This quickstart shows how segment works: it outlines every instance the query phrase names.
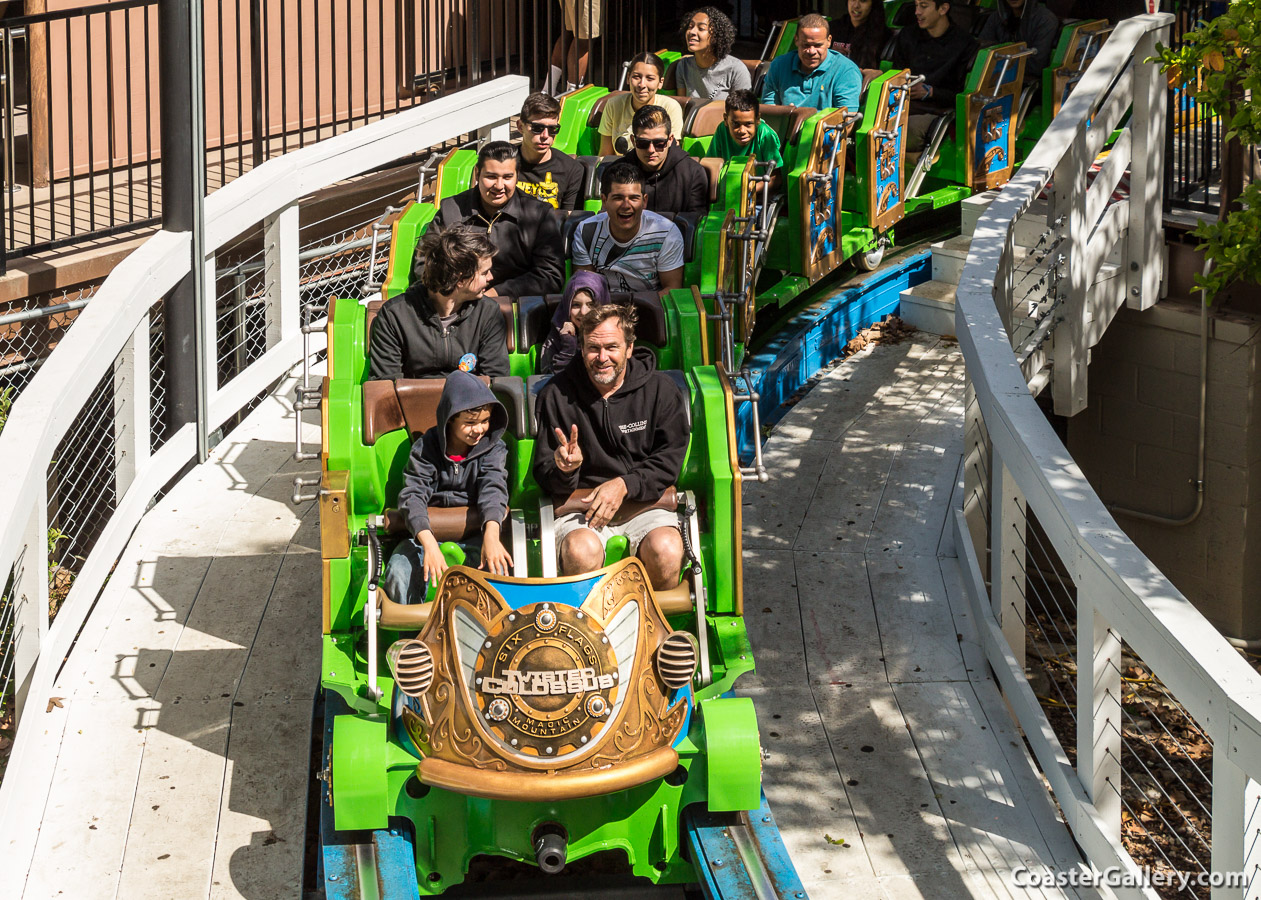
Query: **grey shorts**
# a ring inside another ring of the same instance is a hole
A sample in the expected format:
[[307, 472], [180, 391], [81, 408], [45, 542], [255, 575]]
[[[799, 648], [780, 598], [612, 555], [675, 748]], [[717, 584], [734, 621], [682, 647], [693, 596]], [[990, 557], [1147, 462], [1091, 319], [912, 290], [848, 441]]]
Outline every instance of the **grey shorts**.
[[621, 535], [626, 538], [632, 554], [637, 554], [641, 542], [648, 533], [659, 527], [669, 527], [677, 529], [679, 524], [678, 513], [662, 509], [650, 509], [620, 524], [610, 524], [598, 529], [591, 528], [585, 523], [585, 512], [576, 512], [567, 514], [555, 520], [555, 537], [558, 550], [565, 537], [569, 534], [581, 528], [587, 528], [595, 533], [604, 546], [612, 536]]

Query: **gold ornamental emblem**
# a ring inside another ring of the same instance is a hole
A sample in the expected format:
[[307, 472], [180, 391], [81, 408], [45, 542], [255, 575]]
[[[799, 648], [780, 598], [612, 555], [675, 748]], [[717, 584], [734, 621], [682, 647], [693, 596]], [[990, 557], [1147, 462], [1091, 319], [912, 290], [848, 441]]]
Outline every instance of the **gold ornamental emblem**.
[[657, 671], [657, 654], [672, 630], [655, 598], [641, 563], [632, 557], [588, 575], [546, 579], [497, 578], [462, 566], [448, 569], [438, 587], [428, 623], [417, 639], [431, 650], [434, 667], [432, 684], [413, 702], [403, 702], [402, 724], [421, 758], [417, 772], [424, 783], [475, 796], [499, 798], [571, 799], [609, 793], [663, 777], [678, 765], [673, 745], [688, 720], [689, 696], [678, 697]]
[[484, 722], [497, 739], [514, 751], [544, 759], [563, 757], [587, 746], [615, 708], [619, 691], [617, 659], [608, 637], [583, 610], [567, 605], [545, 602], [522, 607], [500, 619], [500, 630], [487, 636], [474, 665], [474, 696]]

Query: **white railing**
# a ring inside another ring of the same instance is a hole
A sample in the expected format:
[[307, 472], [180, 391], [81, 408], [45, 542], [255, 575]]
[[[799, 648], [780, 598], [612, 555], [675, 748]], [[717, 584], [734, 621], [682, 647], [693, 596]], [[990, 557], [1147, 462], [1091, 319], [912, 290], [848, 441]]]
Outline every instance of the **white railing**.
[[[15, 610], [13, 658], [15, 684], [19, 684], [18, 728], [0, 798], [0, 896], [19, 896], [5, 888], [26, 873], [61, 734], [27, 711], [43, 712], [53, 683], [108, 574], [151, 500], [196, 454], [196, 426], [186, 425], [154, 450], [150, 432], [149, 312], [191, 269], [190, 234], [161, 231], [116, 268], [12, 408], [0, 440], [0, 468], [9, 487], [0, 510], [0, 580], [12, 572]], [[502, 138], [528, 91], [527, 79], [511, 75], [408, 110], [386, 119], [269, 161], [209, 196], [205, 206], [205, 266], [213, 275], [216, 252], [242, 233], [262, 226], [266, 273], [266, 351], [224, 385], [217, 384], [214, 303], [205, 304], [205, 357], [198, 360], [209, 388], [207, 432], [218, 428], [303, 360], [299, 275], [299, 202], [327, 187], [465, 134]], [[87, 408], [98, 385], [113, 374], [114, 511], [88, 553], [61, 608], [50, 625], [48, 613], [48, 474], [59, 446]], [[318, 334], [310, 352], [324, 349]]]
[[[1089, 863], [1102, 872], [1114, 866], [1140, 886], [1115, 889], [1118, 896], [1157, 896], [1122, 841], [1123, 792], [1136, 775], [1122, 767], [1122, 740], [1129, 711], [1122, 707], [1123, 640], [1211, 742], [1211, 858], [1198, 863], [1211, 880], [1239, 872], [1244, 886], [1212, 886], [1212, 898], [1258, 895], [1261, 810], [1261, 677], [1121, 531], [1031, 397], [1049, 375], [1057, 410], [1073, 413], [1084, 406], [1087, 353], [1122, 300], [1138, 310], [1156, 303], [1161, 287], [1161, 188], [1166, 82], [1150, 58], [1173, 17], [1162, 13], [1121, 22], [1025, 164], [980, 219], [957, 292], [956, 326], [969, 377], [967, 451], [976, 472], [956, 524], [960, 554], [985, 653]], [[1076, 764], [1060, 743], [1026, 677], [1025, 648], [1033, 582], [1048, 575], [1026, 568], [1026, 542], [1061, 566], [1049, 576], [1074, 613], [1066, 653], [1076, 664], [1076, 694], [1065, 706], [1076, 722]], [[1063, 249], [1061, 294], [1049, 348], [1019, 364], [1012, 343], [1013, 273], [1020, 264], [1015, 244], [1016, 227], [1053, 178], [1048, 226]], [[1109, 134], [1129, 110], [1131, 117], [1090, 187], [1086, 174]], [[1124, 288], [1097, 289], [1095, 276], [1109, 255], [1121, 265], [1116, 279]], [[1130, 200], [1110, 197], [1126, 167], [1130, 170]]]

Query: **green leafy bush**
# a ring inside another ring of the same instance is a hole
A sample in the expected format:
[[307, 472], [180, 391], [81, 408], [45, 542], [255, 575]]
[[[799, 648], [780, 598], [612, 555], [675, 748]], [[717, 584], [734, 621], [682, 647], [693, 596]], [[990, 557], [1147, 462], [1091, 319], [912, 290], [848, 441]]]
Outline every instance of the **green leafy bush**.
[[[1252, 98], [1261, 97], [1261, 0], [1234, 0], [1218, 18], [1200, 22], [1184, 36], [1184, 45], [1176, 49], [1158, 45], [1155, 59], [1169, 76], [1170, 87], [1180, 88], [1203, 109], [1205, 115], [1219, 114], [1225, 127], [1225, 140], [1234, 139], [1249, 148], [1261, 141], [1261, 103], [1244, 101], [1250, 90]], [[1201, 240], [1205, 254], [1215, 263], [1208, 276], [1196, 277], [1196, 284], [1208, 303], [1223, 289], [1238, 281], [1261, 283], [1261, 183], [1251, 182], [1222, 220], [1201, 222], [1192, 234]]]

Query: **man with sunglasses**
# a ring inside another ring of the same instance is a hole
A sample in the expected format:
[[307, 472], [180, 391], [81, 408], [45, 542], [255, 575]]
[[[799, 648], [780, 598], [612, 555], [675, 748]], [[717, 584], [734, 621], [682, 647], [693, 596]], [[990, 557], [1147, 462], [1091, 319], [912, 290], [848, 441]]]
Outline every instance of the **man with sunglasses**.
[[517, 185], [519, 190], [549, 204], [554, 208], [573, 210], [580, 207], [585, 173], [583, 166], [567, 154], [554, 148], [553, 144], [559, 131], [560, 103], [544, 92], [535, 92], [527, 97], [521, 110], [518, 128], [522, 137], [517, 163], [518, 172]]
[[631, 125], [635, 147], [618, 161], [632, 164], [642, 172], [647, 209], [656, 212], [706, 213], [709, 206], [709, 177], [704, 168], [681, 148], [672, 136], [669, 116], [661, 106], [643, 106], [635, 115]]

